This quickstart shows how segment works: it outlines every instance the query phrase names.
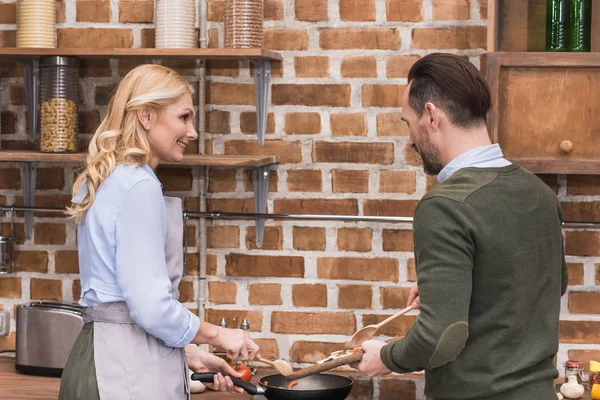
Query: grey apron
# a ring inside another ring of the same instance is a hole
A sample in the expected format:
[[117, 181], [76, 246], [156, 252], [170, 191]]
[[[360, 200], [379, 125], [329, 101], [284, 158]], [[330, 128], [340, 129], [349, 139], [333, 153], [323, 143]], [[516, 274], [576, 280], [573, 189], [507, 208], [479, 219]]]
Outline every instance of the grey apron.
[[[84, 315], [85, 322], [93, 322], [93, 335], [87, 335], [93, 342], [93, 358], [98, 391], [100, 400], [145, 400], [149, 399], [180, 400], [189, 399], [188, 367], [184, 349], [167, 347], [158, 339], [144, 331], [130, 316], [126, 302], [103, 303], [95, 308], [87, 308]], [[165, 197], [167, 221], [167, 231], [165, 247], [166, 264], [170, 281], [172, 298], [177, 299], [179, 295], [178, 286], [183, 274], [183, 220], [181, 198]], [[78, 365], [70, 356], [65, 371], [69, 377], [65, 380], [71, 382], [78, 380], [72, 375], [78, 375], [68, 364]], [[64, 390], [64, 398], [69, 399], [69, 388], [64, 388], [61, 381], [61, 399]]]

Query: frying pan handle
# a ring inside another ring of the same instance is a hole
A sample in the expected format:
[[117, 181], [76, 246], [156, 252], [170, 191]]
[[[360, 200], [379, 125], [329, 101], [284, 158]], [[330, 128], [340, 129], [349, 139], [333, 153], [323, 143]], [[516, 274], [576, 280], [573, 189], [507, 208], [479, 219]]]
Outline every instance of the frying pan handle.
[[[255, 395], [261, 395], [265, 393], [265, 391], [262, 387], [258, 387], [253, 384], [249, 382], [246, 382], [236, 377], [226, 374], [221, 374], [224, 376], [229, 376], [235, 386], [239, 387], [245, 390], [248, 394]], [[216, 372], [207, 372], [203, 373], [195, 373], [191, 375], [191, 379], [199, 381], [205, 383], [213, 383]]]

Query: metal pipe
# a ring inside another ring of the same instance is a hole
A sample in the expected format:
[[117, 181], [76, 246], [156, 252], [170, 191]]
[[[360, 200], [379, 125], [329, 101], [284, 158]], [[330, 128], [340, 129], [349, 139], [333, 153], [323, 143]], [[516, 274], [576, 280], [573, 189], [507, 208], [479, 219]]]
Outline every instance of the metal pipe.
[[[257, 218], [261, 218], [277, 220], [301, 220], [324, 221], [361, 222], [400, 223], [413, 223], [413, 217], [394, 217], [335, 215], [303, 214], [285, 214], [281, 213], [277, 214], [261, 213], [238, 213], [216, 212], [184, 212], [184, 215], [188, 218], [228, 219], [247, 220], [253, 220]], [[65, 209], [33, 207], [16, 207], [0, 205], [0, 212], [9, 211], [22, 211], [51, 212], [64, 213]], [[600, 227], [600, 222], [585, 222], [565, 221], [562, 228], [596, 228]]]

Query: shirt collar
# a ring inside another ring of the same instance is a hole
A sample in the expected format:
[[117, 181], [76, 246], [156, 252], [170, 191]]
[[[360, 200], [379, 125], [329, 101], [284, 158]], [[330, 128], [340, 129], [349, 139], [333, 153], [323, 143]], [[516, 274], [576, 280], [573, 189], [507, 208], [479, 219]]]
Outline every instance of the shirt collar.
[[160, 181], [153, 170], [152, 169], [148, 164], [145, 164], [141, 165], [141, 167], [148, 175], [162, 187], [162, 185]]
[[474, 166], [503, 158], [502, 150], [498, 144], [491, 144], [493, 145], [480, 146], [467, 151], [461, 154], [446, 165], [438, 175], [438, 181], [441, 182], [451, 177], [454, 173], [463, 168]]

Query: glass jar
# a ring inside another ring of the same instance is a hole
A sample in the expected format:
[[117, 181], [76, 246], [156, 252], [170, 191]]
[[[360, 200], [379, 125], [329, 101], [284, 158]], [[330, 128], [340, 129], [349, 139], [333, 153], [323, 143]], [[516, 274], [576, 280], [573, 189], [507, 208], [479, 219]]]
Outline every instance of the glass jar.
[[546, 15], [546, 41], [545, 50], [552, 52], [566, 52], [569, 48], [568, 42], [569, 14], [569, 8], [566, 0], [547, 0]]
[[226, 0], [224, 14], [224, 36], [225, 48], [233, 48], [237, 49], [252, 48], [261, 48], [263, 40], [263, 27], [264, 11], [263, 0]]
[[596, 361], [590, 360], [590, 369], [589, 378], [587, 384], [588, 389], [591, 391], [591, 395], [592, 399], [596, 400], [600, 399], [600, 363]]
[[592, 9], [592, 0], [571, 0], [570, 18], [571, 22], [569, 50], [573, 52], [591, 52], [591, 31]]
[[30, 48], [56, 48], [56, 7], [55, 0], [18, 0], [16, 6], [16, 18], [17, 28], [16, 37], [17, 47]]
[[77, 152], [78, 114], [78, 99], [79, 65], [78, 58], [74, 57], [54, 56], [40, 57], [40, 102], [41, 128], [40, 151], [45, 152]]
[[155, 48], [197, 48], [197, 43], [195, 29], [195, 0], [156, 0], [155, 5]]
[[569, 376], [576, 376], [579, 384], [584, 383], [584, 376], [583, 363], [579, 361], [565, 361], [565, 382]]

